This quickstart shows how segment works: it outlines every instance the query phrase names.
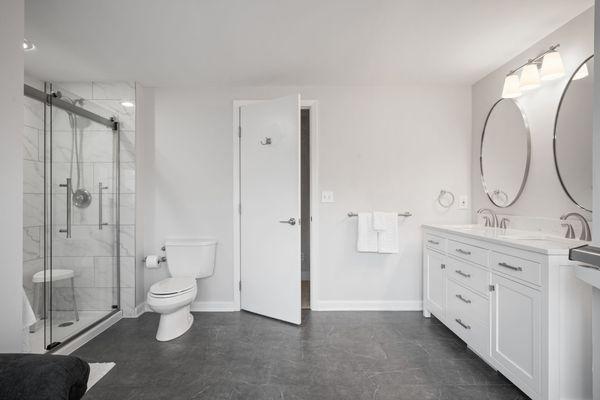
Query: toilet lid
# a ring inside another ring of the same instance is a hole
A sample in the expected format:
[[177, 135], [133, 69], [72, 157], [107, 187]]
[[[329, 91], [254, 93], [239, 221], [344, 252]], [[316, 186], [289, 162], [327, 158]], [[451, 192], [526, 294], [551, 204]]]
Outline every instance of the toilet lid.
[[191, 290], [196, 284], [196, 280], [191, 277], [173, 277], [171, 278], [167, 278], [156, 283], [151, 286], [150, 291], [152, 294], [159, 295], [166, 295], [175, 294]]

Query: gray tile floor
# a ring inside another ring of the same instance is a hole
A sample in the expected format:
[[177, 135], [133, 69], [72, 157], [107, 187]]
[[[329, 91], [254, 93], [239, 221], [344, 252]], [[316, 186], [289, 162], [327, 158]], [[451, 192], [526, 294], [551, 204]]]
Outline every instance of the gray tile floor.
[[183, 336], [170, 342], [160, 343], [154, 339], [159, 316], [147, 312], [138, 319], [124, 319], [74, 353], [90, 362], [116, 362], [116, 367], [87, 393], [85, 400], [105, 399], [116, 400], [141, 399], [302, 399], [308, 400], [414, 399], [507, 400], [528, 399], [525, 395], [466, 348], [464, 344], [436, 319], [424, 319], [419, 312], [308, 312], [303, 313], [303, 326], [297, 327], [248, 313], [196, 313], [193, 327]]

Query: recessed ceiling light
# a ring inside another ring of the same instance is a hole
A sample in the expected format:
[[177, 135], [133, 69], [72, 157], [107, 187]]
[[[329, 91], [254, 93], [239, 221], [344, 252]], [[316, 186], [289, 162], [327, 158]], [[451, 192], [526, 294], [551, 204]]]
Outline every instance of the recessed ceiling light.
[[31, 51], [35, 49], [36, 48], [35, 44], [31, 42], [26, 39], [24, 39], [22, 44], [24, 52], [25, 51]]
[[122, 101], [121, 104], [122, 106], [127, 108], [131, 108], [135, 106], [133, 102], [129, 101]]

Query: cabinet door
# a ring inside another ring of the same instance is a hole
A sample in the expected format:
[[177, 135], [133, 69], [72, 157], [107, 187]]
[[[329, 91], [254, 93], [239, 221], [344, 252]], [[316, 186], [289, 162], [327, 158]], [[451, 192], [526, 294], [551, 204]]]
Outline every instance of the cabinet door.
[[426, 248], [424, 255], [424, 288], [425, 308], [439, 318], [444, 318], [445, 302], [445, 257], [441, 254]]
[[495, 290], [492, 299], [492, 356], [499, 365], [499, 370], [530, 396], [540, 392], [541, 336], [540, 332], [541, 318], [541, 296], [540, 292], [529, 287], [493, 274], [492, 281]]

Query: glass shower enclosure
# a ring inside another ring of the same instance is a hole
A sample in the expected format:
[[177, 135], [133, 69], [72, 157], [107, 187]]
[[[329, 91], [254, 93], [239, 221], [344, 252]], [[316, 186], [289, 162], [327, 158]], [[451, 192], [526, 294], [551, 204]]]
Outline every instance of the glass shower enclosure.
[[120, 132], [118, 120], [104, 109], [89, 101], [47, 82], [42, 90], [25, 85], [25, 129], [26, 133], [24, 163], [24, 272], [23, 283], [34, 322], [29, 327], [29, 352], [43, 352], [57, 348], [120, 310]]

